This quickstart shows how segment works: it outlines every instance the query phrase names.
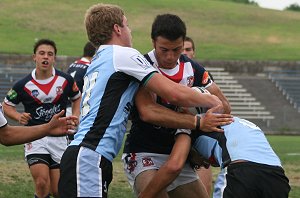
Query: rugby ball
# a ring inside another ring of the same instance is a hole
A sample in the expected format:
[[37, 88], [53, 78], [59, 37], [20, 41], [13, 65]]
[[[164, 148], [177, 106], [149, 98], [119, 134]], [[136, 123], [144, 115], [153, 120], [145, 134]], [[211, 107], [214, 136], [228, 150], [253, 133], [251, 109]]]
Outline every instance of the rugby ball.
[[[194, 115], [198, 114], [207, 113], [205, 112], [209, 109], [205, 107], [191, 107], [187, 109]], [[195, 86], [196, 87], [190, 87], [193, 89], [201, 93], [206, 94], [210, 94], [210, 92], [203, 87], [199, 87]]]

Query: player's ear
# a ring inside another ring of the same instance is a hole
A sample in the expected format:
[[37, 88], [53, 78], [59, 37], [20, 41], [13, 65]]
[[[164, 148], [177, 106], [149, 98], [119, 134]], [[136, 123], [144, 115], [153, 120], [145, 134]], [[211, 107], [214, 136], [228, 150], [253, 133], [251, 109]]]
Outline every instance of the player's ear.
[[34, 53], [32, 56], [33, 61], [36, 63], [36, 55]]
[[121, 34], [121, 30], [119, 25], [118, 24], [114, 24], [113, 29], [116, 34], [119, 35]]

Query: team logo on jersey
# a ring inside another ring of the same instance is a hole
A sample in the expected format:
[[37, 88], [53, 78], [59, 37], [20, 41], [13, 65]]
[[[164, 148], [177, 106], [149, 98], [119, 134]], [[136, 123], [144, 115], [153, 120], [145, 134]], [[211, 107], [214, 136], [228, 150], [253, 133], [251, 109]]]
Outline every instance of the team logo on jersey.
[[63, 89], [62, 86], [57, 86], [56, 89], [56, 93], [57, 95], [61, 95], [63, 93]]
[[192, 86], [194, 82], [194, 76], [190, 76], [188, 77], [187, 78], [187, 86], [192, 87]]
[[124, 112], [127, 114], [129, 114], [130, 111], [132, 107], [132, 105], [129, 101], [124, 108]]
[[132, 173], [135, 169], [137, 165], [136, 156], [136, 155], [137, 154], [134, 153], [126, 155], [125, 160], [125, 161], [127, 165], [126, 169], [130, 172], [128, 173]]
[[146, 157], [142, 159], [142, 163], [144, 167], [153, 166], [154, 164], [151, 158], [147, 157]]
[[207, 71], [205, 71], [202, 78], [202, 84], [206, 84], [207, 83], [209, 79], [209, 75]]
[[72, 87], [73, 92], [75, 92], [79, 91], [79, 89], [76, 82], [75, 81]]
[[32, 90], [31, 95], [36, 98], [38, 97], [39, 93], [39, 91], [37, 90]]
[[27, 151], [31, 150], [32, 148], [32, 143], [28, 143], [24, 145], [26, 146], [25, 147]]
[[139, 54], [137, 54], [133, 56], [130, 58], [134, 61], [140, 66], [144, 69], [146, 70], [150, 68], [151, 67], [152, 67], [150, 63], [149, 63], [145, 57]]
[[15, 90], [11, 89], [10, 90], [7, 95], [8, 95], [8, 98], [11, 99], [15, 99], [17, 96], [17, 92]]

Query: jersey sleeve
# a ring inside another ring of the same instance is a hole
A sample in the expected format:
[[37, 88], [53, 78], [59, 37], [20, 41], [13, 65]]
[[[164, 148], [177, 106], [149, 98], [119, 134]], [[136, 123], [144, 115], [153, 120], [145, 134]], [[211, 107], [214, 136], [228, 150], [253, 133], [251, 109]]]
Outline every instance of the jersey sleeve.
[[195, 78], [194, 85], [192, 86], [196, 86], [208, 88], [213, 82], [210, 78], [208, 71], [206, 71], [204, 67], [199, 64], [199, 63], [193, 61], [191, 62], [194, 69], [195, 73], [194, 72]]
[[1, 103], [0, 105], [0, 128], [6, 125], [7, 123], [7, 121], [3, 114], [3, 111]]
[[81, 93], [78, 87], [76, 82], [72, 76], [68, 75], [68, 78], [67, 79], [70, 84], [71, 88], [70, 95], [69, 93], [69, 98], [73, 101], [77, 99], [81, 96]]
[[15, 106], [20, 103], [20, 88], [19, 83], [16, 83], [8, 92], [5, 98], [4, 97], [4, 102], [9, 105], [11, 106]]
[[152, 77], [151, 73], [158, 72], [145, 58], [143, 55], [136, 50], [132, 48], [124, 47], [120, 48], [116, 48], [116, 52], [114, 55], [115, 70], [118, 71], [125, 73], [128, 75], [132, 76], [141, 82], [147, 82], [147, 79]]

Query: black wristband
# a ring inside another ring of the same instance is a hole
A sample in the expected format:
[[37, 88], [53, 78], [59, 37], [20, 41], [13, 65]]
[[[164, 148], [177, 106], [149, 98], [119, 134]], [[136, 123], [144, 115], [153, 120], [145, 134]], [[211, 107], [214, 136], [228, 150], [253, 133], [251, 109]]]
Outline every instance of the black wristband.
[[197, 118], [196, 121], [196, 130], [200, 130], [200, 122], [201, 118], [199, 114], [197, 114], [196, 117]]

